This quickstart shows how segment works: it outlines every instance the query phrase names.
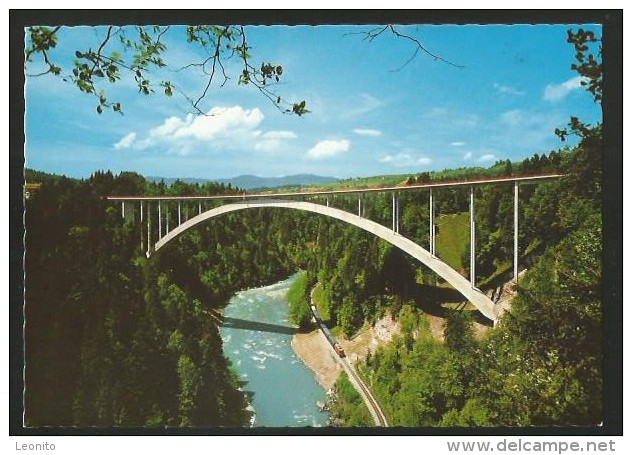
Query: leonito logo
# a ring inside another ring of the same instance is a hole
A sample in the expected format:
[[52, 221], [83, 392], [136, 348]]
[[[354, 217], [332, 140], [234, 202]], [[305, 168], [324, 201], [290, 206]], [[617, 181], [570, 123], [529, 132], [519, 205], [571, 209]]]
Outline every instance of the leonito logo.
[[55, 445], [51, 443], [46, 442], [42, 443], [34, 443], [28, 444], [24, 443], [20, 444], [16, 440], [16, 451], [55, 451]]

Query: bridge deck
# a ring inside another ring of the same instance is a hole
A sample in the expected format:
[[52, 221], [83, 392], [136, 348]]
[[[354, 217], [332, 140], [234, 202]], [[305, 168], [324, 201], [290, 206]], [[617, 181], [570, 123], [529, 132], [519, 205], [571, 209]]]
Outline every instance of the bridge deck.
[[108, 196], [107, 200], [118, 201], [127, 201], [148, 200], [152, 201], [187, 200], [223, 200], [257, 198], [271, 198], [317, 196], [389, 192], [394, 192], [429, 189], [492, 184], [508, 182], [518, 182], [523, 184], [538, 183], [548, 179], [564, 178], [565, 174], [541, 174], [539, 175], [517, 176], [451, 181], [430, 182], [421, 184], [387, 187], [353, 188], [333, 190], [300, 191], [290, 192], [261, 192], [251, 193], [245, 192], [237, 194], [213, 195], [171, 196]]

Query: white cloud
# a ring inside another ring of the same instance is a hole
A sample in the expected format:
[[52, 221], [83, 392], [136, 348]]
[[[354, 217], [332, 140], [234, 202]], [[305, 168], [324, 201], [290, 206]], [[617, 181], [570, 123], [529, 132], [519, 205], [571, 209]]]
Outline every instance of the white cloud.
[[192, 116], [190, 113], [184, 121], [177, 117], [173, 116], [166, 119], [163, 124], [157, 127], [150, 130], [150, 137], [158, 138], [167, 136], [171, 135], [175, 133], [181, 128], [185, 126], [192, 121]]
[[134, 143], [137, 135], [135, 132], [131, 132], [126, 135], [113, 145], [115, 149], [123, 149], [131, 147]]
[[450, 143], [451, 146], [460, 147], [465, 145], [465, 142], [459, 141], [455, 141]]
[[345, 118], [355, 117], [363, 115], [376, 109], [383, 105], [383, 102], [377, 98], [367, 93], [361, 93], [359, 96], [353, 97], [353, 99], [347, 101], [346, 108], [342, 111], [340, 115]]
[[328, 157], [332, 157], [341, 153], [348, 151], [350, 146], [350, 141], [344, 139], [342, 140], [324, 140], [320, 141], [306, 153], [307, 157], [313, 159], [319, 159]]
[[379, 159], [379, 162], [386, 163], [390, 164], [396, 167], [404, 167], [418, 165], [427, 165], [431, 163], [432, 159], [426, 157], [422, 157], [416, 158], [410, 153], [406, 152], [402, 152], [394, 154], [389, 154], [384, 156]]
[[173, 130], [169, 130], [166, 134], [172, 134], [174, 138], [190, 138], [205, 141], [211, 140], [218, 136], [227, 134], [228, 133], [232, 135], [241, 132], [251, 132], [260, 124], [264, 117], [262, 112], [258, 108], [252, 109], [244, 109], [240, 106], [235, 106], [231, 107], [214, 107], [204, 116], [199, 116], [195, 117], [189, 113], [184, 124], [178, 119], [174, 123]]
[[462, 129], [476, 129], [480, 122], [480, 117], [476, 114], [470, 113], [455, 109], [449, 109], [442, 107], [432, 107], [424, 110], [421, 114], [428, 126], [433, 129], [438, 129], [443, 128], [449, 123], [451, 130], [455, 128]]
[[[551, 109], [542, 111], [530, 109], [514, 109], [501, 113], [495, 121], [490, 122], [486, 142], [496, 156], [500, 156], [507, 152], [498, 154], [500, 150], [519, 149], [530, 153], [534, 150], [539, 150], [548, 148], [555, 144], [553, 130], [566, 121], [563, 113]], [[489, 150], [481, 150], [477, 155], [489, 153]]]
[[568, 95], [572, 91], [578, 89], [582, 87], [581, 83], [583, 79], [581, 76], [576, 76], [562, 83], [558, 84], [549, 84], [545, 87], [544, 92], [543, 98], [548, 101], [553, 102], [559, 101]]
[[137, 148], [142, 149], [157, 145], [167, 145], [178, 154], [187, 155], [194, 146], [221, 140], [223, 145], [232, 143], [236, 144], [241, 141], [255, 138], [262, 133], [256, 129], [260, 124], [264, 117], [262, 113], [258, 108], [252, 109], [245, 109], [240, 106], [215, 107], [208, 111], [206, 115], [198, 116], [189, 113], [184, 119], [173, 116], [166, 119], [161, 125], [150, 130], [146, 138], [136, 143]]
[[228, 149], [237, 150], [253, 149], [267, 151], [274, 151], [282, 147], [285, 141], [298, 137], [293, 131], [283, 130], [262, 131], [260, 127], [264, 119], [264, 115], [258, 108], [248, 109], [236, 105], [229, 107], [214, 107], [204, 115], [197, 116], [190, 113], [184, 117], [172, 116], [167, 118], [159, 125], [151, 129], [142, 137], [135, 133], [129, 133], [113, 146], [117, 149], [130, 148], [141, 150], [154, 148], [178, 155], [188, 155], [194, 152], [207, 151], [219, 151]]
[[462, 160], [467, 161], [481, 163], [493, 162], [496, 158], [496, 154], [492, 153], [497, 151], [495, 149], [487, 148], [483, 148], [481, 149], [469, 150], [463, 155]]
[[265, 139], [292, 139], [297, 137], [297, 136], [293, 131], [283, 130], [271, 130], [273, 131], [269, 131], [262, 134], [261, 137]]
[[353, 130], [354, 133], [361, 136], [376, 137], [383, 135], [381, 134], [383, 133], [379, 130], [366, 128], [357, 128]]
[[504, 112], [500, 117], [501, 121], [511, 127], [515, 127], [519, 125], [523, 122], [524, 117], [522, 111], [518, 109], [508, 111]]
[[493, 87], [496, 89], [498, 94], [508, 94], [513, 95], [522, 96], [526, 94], [526, 92], [517, 89], [511, 86], [503, 85], [497, 83], [493, 83]]
[[255, 132], [257, 140], [254, 144], [255, 150], [259, 150], [267, 152], [273, 152], [279, 150], [287, 140], [294, 139], [298, 136], [293, 131], [281, 130], [273, 130], [263, 133], [259, 132]]

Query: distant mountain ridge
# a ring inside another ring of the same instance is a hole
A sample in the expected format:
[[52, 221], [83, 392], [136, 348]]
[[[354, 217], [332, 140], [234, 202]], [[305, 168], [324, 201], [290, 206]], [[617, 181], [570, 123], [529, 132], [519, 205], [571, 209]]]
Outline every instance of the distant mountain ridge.
[[225, 179], [176, 178], [168, 177], [146, 176], [147, 180], [158, 182], [162, 180], [167, 184], [171, 184], [178, 180], [188, 183], [197, 183], [202, 184], [208, 182], [218, 182], [244, 189], [272, 188], [288, 186], [295, 186], [331, 183], [339, 179], [332, 177], [320, 176], [312, 174], [297, 174], [288, 176], [276, 177], [261, 177], [253, 175], [241, 175], [233, 178]]

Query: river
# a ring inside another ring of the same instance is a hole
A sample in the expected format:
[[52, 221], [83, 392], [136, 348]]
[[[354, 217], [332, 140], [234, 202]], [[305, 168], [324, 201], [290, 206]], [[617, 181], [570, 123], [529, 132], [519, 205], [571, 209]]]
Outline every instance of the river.
[[284, 427], [325, 426], [329, 417], [328, 413], [319, 411], [316, 405], [317, 401], [326, 401], [325, 391], [317, 382], [313, 373], [296, 356], [291, 345], [293, 329], [288, 320], [289, 305], [286, 298], [287, 292], [297, 275], [270, 286], [242, 291], [233, 296], [224, 310], [224, 323], [220, 330], [223, 341], [224, 353], [245, 383], [243, 387], [246, 392], [252, 395], [252, 406], [254, 410], [253, 426]]

